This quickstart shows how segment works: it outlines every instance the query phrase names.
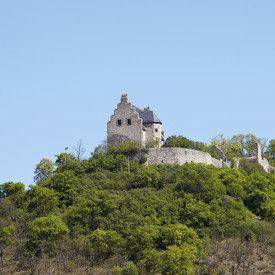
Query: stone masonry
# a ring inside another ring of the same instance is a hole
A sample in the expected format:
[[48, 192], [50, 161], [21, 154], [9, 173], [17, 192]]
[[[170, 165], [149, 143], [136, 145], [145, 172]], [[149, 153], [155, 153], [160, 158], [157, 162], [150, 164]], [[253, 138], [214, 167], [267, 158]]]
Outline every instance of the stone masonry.
[[138, 108], [131, 104], [128, 100], [127, 94], [122, 94], [121, 98], [121, 102], [117, 104], [117, 109], [115, 109], [113, 114], [107, 124], [107, 143], [113, 146], [117, 146], [122, 142], [128, 140], [134, 140], [145, 146], [146, 142], [154, 141], [158, 141], [158, 145], [161, 146], [164, 140], [164, 133], [161, 128], [162, 123], [148, 106], [144, 107], [144, 111]]
[[[164, 143], [164, 133], [161, 128], [162, 127], [162, 123], [148, 106], [144, 107], [144, 111], [131, 104], [128, 100], [127, 94], [122, 94], [121, 100], [107, 124], [107, 143], [113, 146], [117, 146], [122, 142], [128, 140], [134, 140], [143, 145], [151, 141], [158, 141], [159, 147]], [[160, 164], [183, 164], [187, 162], [202, 163], [220, 168], [226, 167], [231, 168], [231, 163], [220, 149], [214, 145], [213, 147], [218, 155], [219, 159], [214, 158], [209, 154], [205, 152], [183, 148], [154, 148], [140, 150], [135, 154], [130, 157], [132, 158], [136, 157], [140, 159], [145, 155], [147, 158], [146, 165], [150, 165], [155, 163]], [[269, 165], [268, 160], [262, 157], [261, 152], [261, 146], [256, 142], [252, 147], [252, 156], [246, 159], [253, 161], [255, 158], [266, 172], [270, 172], [274, 168]], [[234, 158], [236, 168], [238, 168], [240, 159]]]
[[202, 163], [208, 165], [212, 165], [218, 168], [228, 167], [229, 169], [231, 166], [231, 161], [224, 161], [221, 159], [219, 160], [214, 158], [208, 153], [200, 151], [190, 149], [182, 148], [150, 148], [146, 149], [142, 149], [131, 157], [136, 157], [140, 160], [144, 154], [147, 158], [146, 165], [159, 164], [179, 164], [181, 165], [187, 162]]

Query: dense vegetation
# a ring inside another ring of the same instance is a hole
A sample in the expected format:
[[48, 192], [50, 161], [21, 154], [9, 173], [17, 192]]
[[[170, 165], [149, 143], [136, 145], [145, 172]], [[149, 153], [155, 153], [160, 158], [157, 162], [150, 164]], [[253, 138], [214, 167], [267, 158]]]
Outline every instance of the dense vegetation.
[[[129, 153], [138, 149], [132, 143], [118, 148], [113, 148], [107, 152], [97, 149], [90, 159], [85, 159], [65, 153], [57, 154], [55, 164], [45, 158], [35, 167], [35, 184], [26, 191], [23, 184], [10, 182], [0, 185], [0, 250], [2, 274], [21, 272], [23, 274], [224, 274], [272, 274], [274, 268], [272, 260], [274, 256], [275, 186], [275, 174], [265, 174], [257, 164], [243, 163], [240, 169], [218, 169], [212, 166], [190, 163], [182, 165], [158, 165], [146, 166], [136, 159], [128, 160]], [[270, 159], [274, 158], [274, 151], [270, 150]]]

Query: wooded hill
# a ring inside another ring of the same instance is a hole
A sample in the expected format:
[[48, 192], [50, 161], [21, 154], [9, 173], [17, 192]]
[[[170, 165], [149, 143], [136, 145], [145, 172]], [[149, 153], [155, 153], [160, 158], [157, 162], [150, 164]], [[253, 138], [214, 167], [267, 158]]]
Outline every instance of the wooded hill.
[[1, 184], [0, 217], [0, 238], [1, 274], [235, 274], [274, 274], [275, 212], [275, 174], [266, 174], [257, 163], [243, 162], [240, 169], [219, 169], [201, 164], [188, 163], [183, 165], [158, 165], [146, 166], [136, 159], [128, 161], [127, 155], [138, 148], [133, 143], [108, 150], [96, 150], [89, 159], [81, 159], [79, 154], [75, 156], [67, 153], [57, 154], [55, 164], [45, 158], [36, 166], [35, 173], [36, 186], [32, 186], [26, 191], [23, 184], [10, 182]]

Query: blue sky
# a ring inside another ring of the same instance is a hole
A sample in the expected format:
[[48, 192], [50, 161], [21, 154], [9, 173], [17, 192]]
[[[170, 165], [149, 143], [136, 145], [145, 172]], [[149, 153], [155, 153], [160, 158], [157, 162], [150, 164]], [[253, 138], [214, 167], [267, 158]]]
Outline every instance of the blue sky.
[[167, 137], [171, 135], [182, 135], [194, 140], [208, 142], [217, 134], [223, 133], [228, 137], [238, 134], [252, 133], [259, 137], [274, 139], [275, 95], [275, 1], [236, 0], [224, 1], [217, 0], [177, 1], [148, 0], [130, 1], [111, 0], [101, 1], [84, 0], [26, 1], [0, 0], [0, 179], [0, 183], [9, 181], [22, 182], [27, 186], [33, 183], [35, 165], [44, 157], [52, 160], [68, 146], [70, 152], [81, 138], [86, 151], [86, 157], [106, 138], [106, 124], [120, 99], [122, 93], [127, 93], [130, 101], [140, 108], [148, 104], [161, 120]]

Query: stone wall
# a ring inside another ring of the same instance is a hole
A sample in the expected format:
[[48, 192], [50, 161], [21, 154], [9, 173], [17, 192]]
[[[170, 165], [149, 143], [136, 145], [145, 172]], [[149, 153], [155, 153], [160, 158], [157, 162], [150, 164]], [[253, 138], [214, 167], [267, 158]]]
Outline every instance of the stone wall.
[[[252, 149], [251, 154], [251, 156], [246, 158], [247, 160], [253, 162], [251, 161], [257, 160], [258, 162], [263, 168], [266, 172], [271, 172], [274, 168], [269, 164], [268, 160], [263, 157], [262, 158], [261, 147], [259, 143], [254, 143], [251, 148]], [[235, 166], [237, 168], [239, 168], [239, 165], [241, 158], [234, 158]]]
[[161, 139], [162, 133], [161, 124], [155, 123], [148, 123], [145, 125], [146, 129], [146, 141], [156, 140], [159, 141], [159, 146], [161, 146], [163, 145], [163, 141]]
[[159, 164], [179, 164], [181, 165], [187, 162], [202, 163], [208, 165], [212, 165], [218, 168], [227, 167], [231, 167], [231, 162], [224, 162], [223, 160], [219, 160], [214, 158], [209, 154], [205, 152], [190, 149], [182, 148], [150, 148], [148, 149], [143, 149], [131, 157], [136, 157], [141, 159], [144, 154], [147, 158], [146, 165]]
[[[107, 143], [111, 145], [115, 146], [119, 145], [122, 141], [129, 140], [136, 140], [140, 142], [144, 141], [143, 125], [142, 120], [139, 116], [132, 104], [128, 102], [128, 98], [126, 94], [123, 94], [121, 98], [121, 103], [119, 103], [117, 109], [114, 110], [114, 115], [112, 115], [110, 120], [107, 124]], [[131, 125], [128, 124], [128, 119], [132, 120], [131, 121]], [[118, 120], [121, 120], [121, 125], [118, 125]]]
[[255, 158], [257, 159], [259, 164], [263, 167], [266, 172], [270, 172], [270, 168], [271, 168], [269, 164], [268, 160], [262, 157], [261, 147], [259, 143], [254, 143], [251, 148], [252, 150], [251, 154], [251, 158]]

